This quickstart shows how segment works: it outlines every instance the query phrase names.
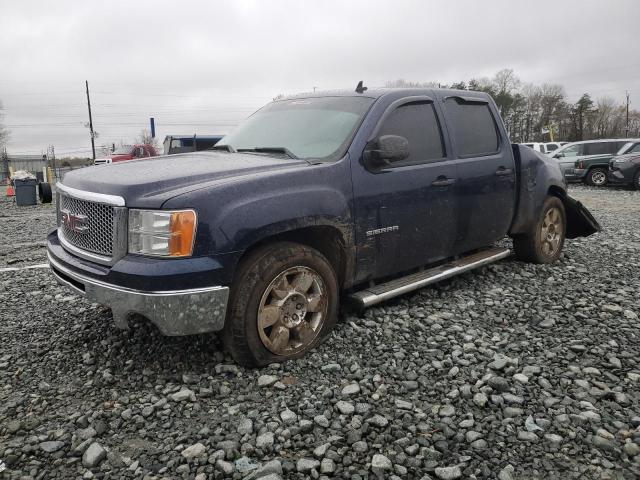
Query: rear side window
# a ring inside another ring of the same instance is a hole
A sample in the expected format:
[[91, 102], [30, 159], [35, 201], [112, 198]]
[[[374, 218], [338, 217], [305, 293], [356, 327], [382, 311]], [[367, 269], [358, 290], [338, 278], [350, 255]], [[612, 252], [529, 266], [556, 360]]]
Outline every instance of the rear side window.
[[443, 159], [445, 155], [439, 124], [432, 104], [424, 102], [416, 102], [399, 106], [390, 115], [386, 117], [377, 135], [398, 135], [406, 138], [409, 143], [410, 154], [407, 159], [394, 165], [404, 165], [437, 161]]
[[546, 147], [547, 152], [550, 152], [556, 150], [558, 147], [558, 145], [554, 144], [547, 144]]
[[585, 148], [584, 155], [596, 155], [613, 154], [618, 151], [621, 147], [620, 142], [599, 142], [593, 143], [585, 144]]
[[497, 152], [499, 148], [499, 138], [493, 116], [487, 103], [469, 103], [455, 97], [446, 99], [445, 105], [451, 122], [452, 134], [460, 156], [477, 156], [488, 155]]

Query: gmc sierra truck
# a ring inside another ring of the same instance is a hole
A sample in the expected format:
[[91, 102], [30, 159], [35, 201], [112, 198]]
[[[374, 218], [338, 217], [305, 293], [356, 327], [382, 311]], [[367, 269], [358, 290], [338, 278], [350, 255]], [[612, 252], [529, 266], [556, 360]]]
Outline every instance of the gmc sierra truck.
[[58, 228], [48, 236], [48, 257], [55, 279], [92, 301], [110, 306], [117, 326], [127, 328], [131, 314], [143, 315], [165, 335], [184, 335], [221, 330], [225, 346], [241, 365], [260, 366], [301, 356], [317, 345], [337, 321], [339, 300], [363, 308], [509, 256], [511, 251], [495, 243], [510, 235], [516, 257], [527, 262], [550, 263], [558, 259], [566, 238], [590, 235], [601, 228], [585, 207], [569, 197], [557, 162], [526, 147], [511, 144], [493, 100], [485, 93], [439, 89], [387, 89], [367, 91], [359, 85], [355, 92], [314, 93], [277, 100], [260, 109], [210, 151], [144, 159], [69, 172], [57, 186]]

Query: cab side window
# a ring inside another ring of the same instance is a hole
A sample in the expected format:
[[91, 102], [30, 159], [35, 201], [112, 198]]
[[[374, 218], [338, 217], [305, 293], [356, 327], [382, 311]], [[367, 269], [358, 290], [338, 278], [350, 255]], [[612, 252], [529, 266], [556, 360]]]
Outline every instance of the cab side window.
[[[498, 133], [494, 119], [488, 104], [468, 102], [456, 97], [446, 98], [445, 105], [448, 115], [451, 119], [451, 126], [452, 134], [459, 156], [466, 157], [490, 155], [498, 152], [500, 146]], [[534, 149], [540, 151], [540, 146]]]
[[566, 148], [561, 152], [562, 156], [568, 157], [577, 156], [583, 155], [583, 144], [577, 144], [579, 145], [574, 145]]
[[410, 153], [408, 158], [400, 162], [394, 163], [393, 166], [399, 166], [434, 162], [445, 158], [445, 152], [440, 128], [433, 105], [427, 102], [412, 102], [398, 107], [386, 117], [379, 131], [377, 136], [390, 135], [396, 135], [404, 137], [408, 140]]

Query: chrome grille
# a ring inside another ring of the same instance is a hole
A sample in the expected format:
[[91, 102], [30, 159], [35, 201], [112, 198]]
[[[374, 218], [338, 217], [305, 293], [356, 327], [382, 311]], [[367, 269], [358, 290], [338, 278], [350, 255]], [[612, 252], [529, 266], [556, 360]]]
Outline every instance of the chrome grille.
[[81, 233], [71, 230], [61, 223], [60, 228], [66, 241], [72, 245], [83, 250], [104, 256], [110, 257], [113, 255], [114, 239], [114, 207], [99, 203], [82, 200], [68, 196], [60, 193], [58, 210], [68, 210], [71, 214], [78, 215], [82, 215], [87, 218], [86, 222], [87, 230]]

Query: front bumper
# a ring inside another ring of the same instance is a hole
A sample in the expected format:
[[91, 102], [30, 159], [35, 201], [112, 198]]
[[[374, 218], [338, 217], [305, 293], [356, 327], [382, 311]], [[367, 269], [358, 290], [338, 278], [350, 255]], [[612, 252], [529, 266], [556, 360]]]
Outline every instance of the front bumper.
[[629, 184], [633, 182], [633, 175], [625, 175], [625, 172], [619, 168], [613, 169], [610, 167], [608, 174], [608, 178], [609, 182], [619, 184]]
[[179, 290], [161, 290], [155, 291], [141, 290], [112, 284], [71, 268], [54, 256], [49, 243], [47, 253], [51, 271], [58, 282], [91, 301], [107, 306], [112, 309], [114, 321], [119, 328], [128, 328], [128, 317], [133, 314], [142, 315], [152, 322], [164, 335], [173, 336], [195, 334], [221, 330], [224, 326], [229, 291], [229, 287], [219, 286], [202, 287]]

